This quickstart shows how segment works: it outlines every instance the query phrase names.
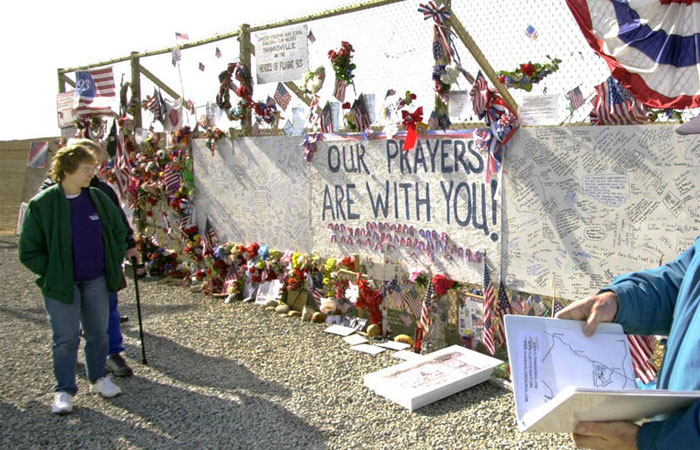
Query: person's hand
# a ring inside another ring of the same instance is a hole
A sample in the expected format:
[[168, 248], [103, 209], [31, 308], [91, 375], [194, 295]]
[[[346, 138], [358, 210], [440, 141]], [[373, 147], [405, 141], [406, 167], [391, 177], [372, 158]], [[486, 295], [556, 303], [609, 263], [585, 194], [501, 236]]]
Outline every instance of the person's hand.
[[139, 257], [140, 255], [138, 250], [134, 247], [127, 249], [126, 256], [126, 258], [130, 263], [134, 257], [136, 259], [138, 263]]
[[615, 422], [580, 422], [577, 426], [573, 435], [574, 442], [577, 447], [606, 450], [637, 450], [637, 435], [640, 428], [632, 422], [617, 421]]
[[[135, 257], [137, 263], [138, 265], [139, 260], [140, 252], [134, 247], [128, 249], [125, 256], [128, 261], [132, 262]], [[137, 264], [137, 268], [136, 272], [137, 276], [141, 276], [141, 275], [145, 274], [145, 270], [141, 265], [140, 268]]]
[[606, 291], [581, 300], [577, 301], [564, 308], [556, 314], [556, 318], [578, 320], [586, 320], [583, 331], [585, 336], [592, 336], [596, 330], [599, 323], [606, 322], [612, 322], [617, 313], [619, 301], [616, 294], [611, 291]]

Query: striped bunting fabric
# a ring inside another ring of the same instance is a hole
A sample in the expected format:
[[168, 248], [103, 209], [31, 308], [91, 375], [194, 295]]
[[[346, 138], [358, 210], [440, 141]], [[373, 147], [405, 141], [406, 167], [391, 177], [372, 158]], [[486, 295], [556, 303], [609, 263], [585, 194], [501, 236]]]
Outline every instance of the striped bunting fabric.
[[646, 106], [663, 109], [683, 109], [700, 107], [700, 53], [697, 48], [700, 37], [700, 2], [693, 0], [638, 1], [628, 0], [565, 0], [584, 37], [595, 52], [605, 60], [613, 76]]

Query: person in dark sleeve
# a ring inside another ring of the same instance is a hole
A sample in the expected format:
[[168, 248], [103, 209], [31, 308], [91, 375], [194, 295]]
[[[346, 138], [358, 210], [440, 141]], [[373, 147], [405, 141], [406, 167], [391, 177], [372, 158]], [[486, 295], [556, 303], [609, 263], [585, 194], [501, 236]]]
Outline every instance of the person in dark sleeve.
[[35, 281], [41, 290], [52, 331], [53, 370], [56, 381], [51, 412], [62, 415], [73, 410], [73, 398], [78, 390], [76, 382], [76, 366], [79, 343], [79, 331], [81, 323], [85, 342], [85, 355], [90, 392], [109, 398], [121, 394], [121, 389], [113, 383], [105, 367], [108, 345], [109, 294], [117, 291], [121, 278], [121, 264], [126, 253], [126, 229], [119, 214], [119, 210], [104, 192], [88, 186], [96, 170], [96, 158], [87, 148], [73, 144], [59, 150], [52, 161], [51, 175], [56, 184], [40, 192], [28, 202], [19, 241], [19, 257], [21, 262], [35, 274]]
[[[123, 336], [121, 332], [121, 317], [118, 307], [118, 296], [116, 292], [110, 293], [109, 304], [109, 324], [108, 328], [109, 342], [109, 348], [106, 366], [108, 371], [117, 377], [129, 377], [134, 373], [120, 353], [124, 351], [123, 342]], [[130, 261], [134, 258], [139, 259], [139, 255], [133, 235], [133, 231], [125, 214], [121, 207], [119, 199], [116, 193], [107, 183], [100, 180], [96, 175], [90, 181], [90, 187], [97, 188], [106, 194], [118, 208], [121, 219], [127, 231], [126, 242], [127, 248], [126, 259]], [[71, 139], [66, 144], [71, 145], [79, 145], [93, 153], [97, 161], [102, 162], [110, 157], [100, 145], [89, 139]], [[41, 184], [40, 192], [54, 185], [55, 181], [50, 177]]]

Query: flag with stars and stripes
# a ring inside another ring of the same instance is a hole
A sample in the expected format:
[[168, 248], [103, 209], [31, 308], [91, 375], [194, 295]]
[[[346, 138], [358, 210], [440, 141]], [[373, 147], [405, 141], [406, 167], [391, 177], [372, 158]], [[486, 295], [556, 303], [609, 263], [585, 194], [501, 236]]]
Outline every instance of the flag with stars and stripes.
[[208, 217], [207, 217], [205, 226], [205, 230], [204, 234], [202, 238], [202, 249], [204, 253], [212, 253], [216, 244], [217, 238], [215, 231]]
[[291, 94], [287, 90], [282, 83], [278, 83], [276, 90], [273, 96], [276, 103], [284, 110], [286, 110], [291, 99]]
[[573, 110], [577, 109], [584, 105], [585, 101], [580, 89], [581, 88], [577, 86], [577, 87], [573, 89], [566, 94], [569, 99]]
[[656, 367], [652, 364], [650, 360], [656, 349], [657, 342], [655, 336], [648, 336], [628, 335], [627, 337], [633, 362], [633, 367], [636, 374], [645, 385], [656, 377]]
[[427, 334], [429, 330], [431, 322], [430, 308], [432, 303], [432, 298], [434, 291], [434, 287], [431, 279], [430, 280], [421, 306], [420, 325], [423, 329], [425, 334]]
[[471, 101], [474, 113], [480, 116], [484, 113], [490, 96], [490, 92], [486, 78], [481, 71], [479, 71], [470, 92]]
[[81, 117], [85, 117], [99, 115], [112, 115], [112, 106], [115, 106], [116, 98], [116, 88], [113, 75], [112, 66], [107, 67], [76, 72], [76, 86], [75, 93], [77, 101], [76, 114]]
[[507, 295], [505, 287], [502, 280], [499, 287], [496, 315], [498, 323], [498, 330], [496, 336], [496, 342], [499, 347], [506, 345], [506, 339], [504, 317], [507, 314], [512, 314], [512, 309], [510, 301]]
[[647, 108], [639, 101], [632, 96], [627, 89], [621, 85], [611, 75], [607, 80], [595, 87], [597, 97], [595, 98], [594, 109], [590, 114], [591, 123], [595, 125], [630, 125], [646, 123], [650, 121]]
[[344, 80], [336, 78], [333, 95], [336, 99], [342, 103], [345, 99], [345, 95], [347, 86], [347, 84]]
[[495, 301], [495, 295], [493, 286], [486, 262], [484, 259], [483, 268], [483, 287], [484, 299], [483, 303], [484, 315], [484, 324], [482, 336], [484, 346], [491, 355], [495, 355], [495, 345], [492, 326], [493, 316], [493, 309]]
[[217, 47], [216, 48], [215, 53], [215, 57], [217, 58], [221, 58], [222, 54], [221, 50]]

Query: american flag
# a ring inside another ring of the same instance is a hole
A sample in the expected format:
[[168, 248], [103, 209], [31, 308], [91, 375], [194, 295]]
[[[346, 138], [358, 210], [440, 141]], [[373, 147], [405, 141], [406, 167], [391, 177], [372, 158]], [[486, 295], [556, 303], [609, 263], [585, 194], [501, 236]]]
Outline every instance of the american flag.
[[404, 302], [408, 307], [412, 313], [415, 318], [419, 318], [421, 314], [422, 304], [421, 300], [418, 296], [417, 291], [413, 288], [407, 288], [402, 290], [401, 294]]
[[169, 164], [165, 169], [163, 179], [163, 183], [165, 188], [168, 192], [172, 193], [176, 192], [179, 188], [181, 184], [182, 180], [182, 173], [174, 168]]
[[484, 113], [488, 102], [490, 93], [487, 81], [485, 77], [481, 71], [479, 71], [472, 88], [470, 94], [474, 113], [480, 116]]
[[116, 98], [116, 88], [113, 75], [112, 66], [86, 71], [76, 71], [76, 88], [75, 93], [77, 100], [76, 114], [79, 116], [112, 115], [112, 107]]
[[146, 108], [152, 113], [154, 117], [154, 121], [163, 121], [165, 114], [165, 107], [164, 102], [162, 96], [159, 91], [154, 88], [154, 92], [152, 97], [150, 97], [146, 103]]
[[309, 32], [307, 36], [308, 40], [312, 43], [314, 43], [316, 40], [315, 36], [312, 31], [313, 30], [309, 30]]
[[198, 68], [200, 71], [204, 71], [205, 69], [205, 65], [203, 63], [199, 62]]
[[186, 33], [176, 32], [175, 35], [176, 39], [185, 40], [189, 40], [189, 35]]
[[321, 133], [332, 133], [333, 129], [332, 112], [330, 104], [327, 102], [323, 108], [320, 120], [321, 124]]
[[124, 142], [123, 143], [124, 137], [121, 133], [117, 133], [116, 146], [115, 162], [113, 171], [118, 190], [121, 198], [124, 199], [128, 198], [128, 186], [131, 175], [131, 168], [129, 162], [129, 157], [125, 149]]
[[534, 26], [530, 25], [528, 25], [524, 34], [528, 37], [533, 40], [537, 40], [538, 36], [538, 33]]
[[282, 83], [278, 83], [275, 93], [273, 97], [279, 106], [284, 110], [286, 110], [291, 99], [291, 95], [286, 89]]
[[353, 104], [351, 111], [353, 112], [358, 131], [364, 131], [371, 127], [371, 119], [364, 99], [364, 95], [360, 94]]
[[585, 101], [581, 92], [580, 87], [577, 87], [573, 89], [566, 94], [570, 101], [572, 106], [573, 110], [575, 110], [584, 105]]
[[217, 47], [216, 46], [215, 54], [216, 58], [221, 58], [222, 54], [221, 50]]
[[606, 81], [595, 87], [597, 96], [594, 100], [594, 108], [590, 115], [591, 123], [595, 125], [624, 125], [641, 124], [649, 122], [648, 110], [642, 103], [637, 100], [621, 85], [611, 75]]
[[432, 296], [434, 292], [434, 287], [432, 281], [430, 279], [421, 307], [420, 324], [426, 334], [428, 333], [430, 327], [431, 321], [430, 312], [430, 308], [432, 301]]
[[317, 306], [320, 308], [322, 298], [324, 297], [321, 289], [315, 287], [314, 284], [313, 278], [310, 271], [307, 276], [307, 290], [314, 300]]
[[495, 355], [495, 349], [493, 331], [491, 326], [492, 324], [492, 311], [495, 301], [495, 295], [493, 285], [489, 274], [487, 265], [484, 259], [483, 268], [483, 284], [484, 300], [483, 305], [484, 311], [483, 344], [484, 346], [491, 355]]
[[213, 252], [217, 239], [216, 233], [208, 217], [205, 225], [205, 230], [202, 241], [202, 249], [204, 253], [209, 253]]
[[223, 283], [222, 294], [229, 294], [229, 289], [237, 280], [236, 272], [237, 273], [235, 263], [229, 269]]
[[345, 99], [345, 94], [347, 86], [347, 84], [344, 80], [337, 78], [336, 79], [334, 89], [333, 96], [342, 103]]
[[512, 314], [512, 307], [507, 295], [505, 287], [502, 281], [501, 281], [498, 294], [498, 302], [496, 312], [499, 327], [496, 338], [496, 342], [500, 348], [506, 344], [506, 339], [504, 319], [504, 315], [508, 314]]
[[526, 299], [524, 299], [520, 294], [517, 299], [511, 302], [511, 307], [513, 314], [528, 315], [530, 308], [528, 304]]
[[186, 230], [196, 226], [196, 211], [188, 201], [186, 205], [183, 209], [183, 215], [180, 219], [179, 226], [179, 230], [184, 237], [188, 237]]
[[655, 336], [647, 336], [629, 335], [627, 336], [633, 361], [633, 367], [637, 376], [646, 384], [653, 380], [656, 375], [656, 367], [649, 361], [655, 350], [657, 342]]
[[555, 315], [564, 308], [564, 306], [556, 300], [553, 300], [553, 308], [552, 306], [553, 315]]
[[44, 141], [34, 142], [30, 143], [30, 148], [27, 165], [28, 167], [39, 168], [44, 168], [46, 164], [46, 158], [48, 151], [49, 146], [48, 142]]

